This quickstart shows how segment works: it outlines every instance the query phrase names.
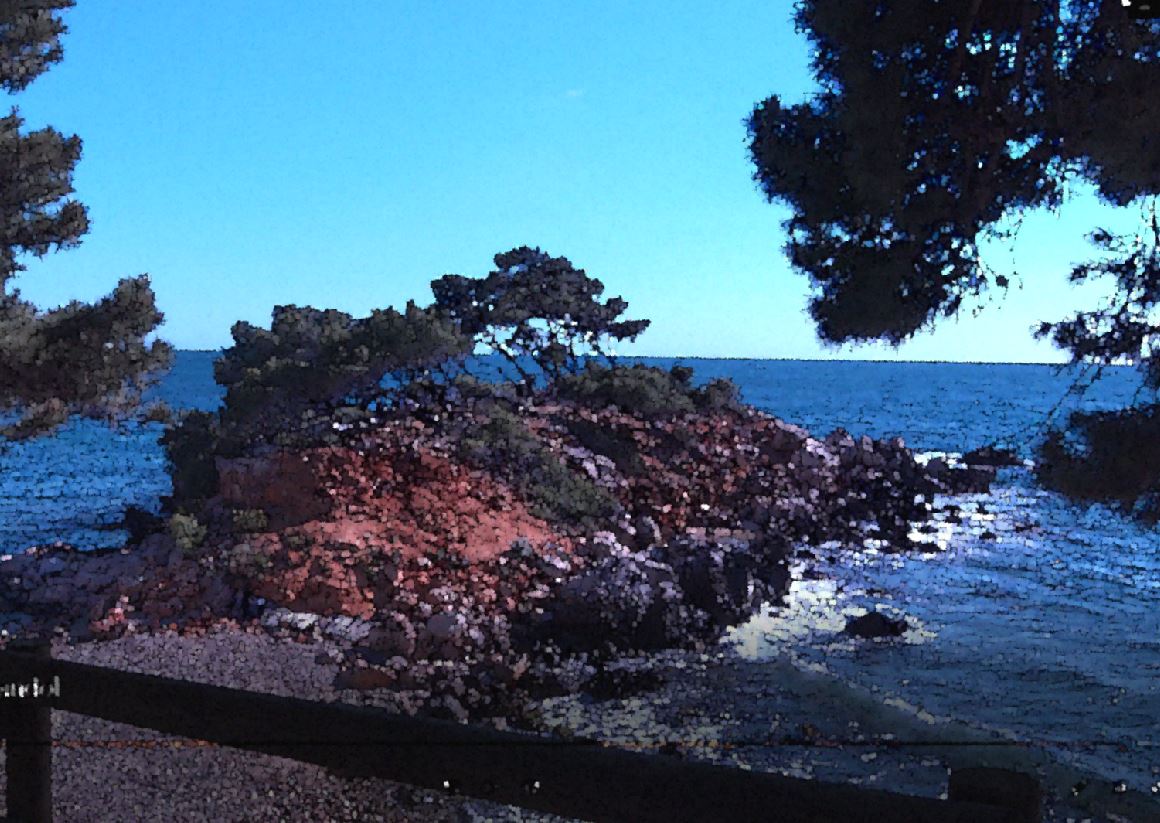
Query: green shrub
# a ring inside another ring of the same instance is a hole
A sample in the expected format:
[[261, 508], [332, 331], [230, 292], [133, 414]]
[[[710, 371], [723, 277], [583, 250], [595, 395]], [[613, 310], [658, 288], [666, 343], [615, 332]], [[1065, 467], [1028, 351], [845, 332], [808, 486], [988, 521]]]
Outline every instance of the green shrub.
[[694, 390], [692, 394], [693, 401], [699, 411], [708, 411], [736, 410], [741, 407], [740, 390], [732, 380], [725, 378], [719, 378], [711, 381], [699, 389]]
[[301, 425], [303, 414], [312, 410], [342, 406], [352, 399], [355, 406], [365, 406], [390, 393], [382, 387], [386, 377], [402, 387], [433, 369], [469, 355], [474, 344], [442, 310], [419, 307], [410, 301], [402, 313], [391, 309], [372, 311], [368, 317], [356, 318], [344, 312], [294, 306], [275, 306], [269, 331], [241, 321], [232, 328], [234, 342], [214, 364], [215, 380], [227, 389], [222, 419], [248, 442], [259, 440], [283, 443], [288, 429]]
[[241, 532], [258, 532], [265, 531], [268, 526], [268, 517], [265, 511], [259, 509], [233, 510], [233, 524], [236, 531]]
[[618, 504], [607, 492], [597, 486], [587, 477], [573, 472], [536, 438], [511, 411], [498, 406], [492, 409], [486, 423], [460, 440], [460, 456], [467, 461], [488, 469], [509, 480], [527, 500], [532, 513], [550, 522], [575, 524], [591, 527], [605, 522], [617, 512]]
[[649, 320], [619, 320], [629, 305], [621, 297], [603, 298], [604, 284], [562, 257], [552, 257], [538, 248], [523, 246], [493, 257], [497, 268], [483, 278], [469, 278], [449, 273], [430, 284], [438, 307], [458, 322], [460, 330], [475, 336], [475, 340], [503, 356], [518, 373], [523, 390], [530, 391], [539, 375], [550, 380], [579, 370], [585, 356], [605, 357], [605, 341], [633, 340], [649, 326]]
[[178, 513], [169, 518], [169, 530], [177, 545], [182, 551], [189, 553], [200, 547], [204, 541], [207, 534], [205, 526], [201, 525], [195, 517]]
[[677, 382], [686, 388], [691, 387], [691, 383], [694, 371], [691, 367], [680, 365], [673, 365], [669, 372], [670, 376]]
[[249, 543], [240, 543], [230, 548], [226, 554], [226, 564], [229, 572], [245, 577], [252, 577], [271, 567], [271, 561], [269, 557], [257, 551]]
[[462, 400], [483, 400], [492, 399], [513, 401], [517, 399], [517, 395], [514, 385], [508, 382], [494, 382], [482, 380], [470, 375], [462, 374], [456, 376], [451, 382], [451, 386]]
[[618, 508], [616, 501], [588, 478], [571, 470], [545, 450], [545, 455], [541, 462], [520, 485], [531, 501], [530, 511], [548, 522], [578, 523], [590, 528], [598, 526], [615, 516]]
[[688, 389], [676, 375], [655, 367], [641, 365], [605, 367], [591, 363], [582, 373], [562, 377], [556, 384], [558, 396], [598, 408], [614, 406], [627, 413], [648, 417], [669, 417], [694, 412], [695, 406]]
[[459, 443], [460, 456], [468, 461], [490, 468], [501, 469], [505, 466], [524, 467], [538, 461], [538, 453], [542, 448], [539, 442], [514, 413], [502, 406], [497, 405], [489, 409], [487, 421], [481, 426], [464, 434]]

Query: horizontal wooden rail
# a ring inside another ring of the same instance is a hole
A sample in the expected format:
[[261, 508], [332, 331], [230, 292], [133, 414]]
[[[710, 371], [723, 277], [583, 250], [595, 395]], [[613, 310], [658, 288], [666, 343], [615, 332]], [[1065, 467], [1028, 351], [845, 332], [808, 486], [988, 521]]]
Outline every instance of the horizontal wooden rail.
[[[438, 720], [397, 715], [381, 710], [340, 703], [314, 702], [37, 657], [27, 653], [0, 650], [0, 683], [60, 682], [59, 696], [51, 699], [51, 708], [319, 765], [342, 775], [377, 778], [469, 796], [588, 821], [701, 821], [705, 820], [870, 823], [968, 823], [1021, 823], [1029, 819], [1009, 805], [917, 797], [713, 765]], [[34, 701], [7, 701], [9, 713]], [[9, 783], [9, 797], [21, 789]]]

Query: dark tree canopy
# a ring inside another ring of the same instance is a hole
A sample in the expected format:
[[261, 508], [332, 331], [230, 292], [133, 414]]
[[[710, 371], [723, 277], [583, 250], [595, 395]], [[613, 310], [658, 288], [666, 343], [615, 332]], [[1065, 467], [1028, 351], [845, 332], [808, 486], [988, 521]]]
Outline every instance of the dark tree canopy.
[[405, 383], [423, 372], [469, 355], [474, 344], [471, 337], [460, 332], [455, 323], [437, 308], [420, 308], [410, 301], [402, 313], [391, 309], [375, 310], [366, 318], [356, 318], [335, 309], [321, 310], [310, 307], [282, 306], [275, 307], [270, 331], [239, 321], [231, 331], [235, 342], [214, 365], [216, 381], [227, 388], [223, 420], [247, 438], [270, 439], [308, 410], [321, 410], [337, 404], [368, 405], [384, 396], [384, 377]]
[[[883, 0], [861, 3], [838, 0], [806, 0], [798, 4], [796, 22], [814, 46], [814, 71], [822, 91], [806, 104], [786, 105], [775, 95], [758, 105], [747, 122], [756, 179], [769, 199], [786, 202], [794, 212], [787, 224], [790, 259], [815, 287], [810, 309], [823, 342], [881, 339], [898, 344], [993, 284], [1006, 288], [1007, 276], [989, 271], [979, 254], [980, 239], [1000, 233], [999, 221], [1039, 207], [1057, 208], [1074, 179], [1092, 182], [1105, 202], [1119, 206], [1153, 205], [1137, 237], [1120, 237], [1099, 229], [1090, 236], [1100, 256], [1073, 269], [1074, 283], [1096, 276], [1114, 277], [1118, 296], [1112, 305], [1038, 328], [1082, 365], [1134, 362], [1144, 369], [1146, 386], [1160, 389], [1160, 330], [1153, 311], [1160, 300], [1160, 240], [1154, 202], [1160, 191], [1160, 115], [1155, 111], [1160, 80], [1160, 21], [1133, 20], [1119, 0]], [[1069, 435], [1053, 430], [1040, 448], [1039, 477], [1076, 498], [1103, 500], [1142, 511], [1136, 500], [1160, 500], [1160, 467], [1135, 445], [1160, 436], [1160, 405], [1098, 415], [1072, 415]]]
[[[75, 414], [112, 420], [129, 415], [139, 404], [141, 390], [172, 361], [168, 344], [144, 340], [162, 321], [146, 276], [122, 280], [111, 295], [93, 304], [73, 303], [44, 313], [22, 299], [10, 281], [27, 268], [17, 260], [22, 253], [41, 257], [51, 251], [76, 247], [89, 228], [85, 206], [71, 199], [73, 170], [81, 155], [81, 140], [48, 128], [22, 134], [23, 122], [14, 108], [8, 116], [0, 118], [0, 412], [17, 412], [17, 421], [0, 429], [0, 437], [23, 438], [49, 432]], [[0, 86], [10, 93], [20, 91], [63, 56], [59, 38], [67, 30], [55, 12], [74, 6], [73, 0], [5, 0], [0, 6]]]
[[840, 0], [808, 0], [798, 5], [797, 23], [814, 45], [814, 71], [822, 91], [807, 103], [786, 106], [776, 95], [758, 105], [748, 121], [755, 177], [770, 200], [786, 201], [794, 212], [788, 224], [790, 258], [815, 286], [810, 309], [823, 341], [884, 339], [897, 344], [940, 316], [956, 313], [965, 297], [979, 294], [993, 280], [1002, 287], [1007, 279], [991, 275], [979, 257], [978, 241], [1006, 215], [1061, 202], [1067, 177], [1081, 176], [1095, 183], [1104, 199], [1120, 205], [1160, 190], [1160, 142], [1156, 137], [1155, 91], [1160, 85], [1160, 23], [1131, 20], [1118, 0], [882, 0], [857, 4]]
[[481, 279], [449, 274], [431, 283], [437, 306], [447, 311], [465, 332], [506, 358], [519, 372], [526, 386], [535, 380], [524, 364], [529, 361], [553, 382], [563, 374], [578, 372], [586, 355], [609, 359], [606, 340], [632, 340], [649, 326], [649, 320], [620, 320], [628, 305], [620, 296], [601, 300], [604, 287], [599, 279], [592, 278], [564, 257], [554, 258], [539, 249], [525, 246], [494, 256], [496, 269]]
[[52, 64], [59, 62], [64, 54], [59, 39], [68, 29], [54, 12], [74, 7], [76, 0], [3, 0], [0, 4], [0, 87], [9, 92], [22, 91]]
[[529, 361], [554, 380], [563, 372], [579, 370], [581, 356], [593, 352], [604, 354], [604, 338], [623, 339], [641, 333], [649, 321], [619, 321], [628, 304], [619, 298], [599, 301], [604, 286], [562, 258], [552, 258], [537, 249], [523, 247], [494, 257], [498, 270], [481, 279], [448, 274], [432, 282], [435, 304], [425, 308], [409, 302], [402, 313], [389, 308], [359, 319], [339, 310], [292, 306], [276, 306], [269, 331], [241, 321], [231, 330], [235, 342], [215, 364], [215, 379], [228, 389], [222, 414], [226, 434], [240, 446], [251, 441], [275, 442], [306, 415], [317, 412], [319, 421], [337, 406], [369, 407], [383, 401], [394, 404], [404, 397], [394, 389], [413, 389], [425, 375], [462, 365], [478, 342], [491, 346], [513, 362], [529, 386], [534, 378], [526, 369]]

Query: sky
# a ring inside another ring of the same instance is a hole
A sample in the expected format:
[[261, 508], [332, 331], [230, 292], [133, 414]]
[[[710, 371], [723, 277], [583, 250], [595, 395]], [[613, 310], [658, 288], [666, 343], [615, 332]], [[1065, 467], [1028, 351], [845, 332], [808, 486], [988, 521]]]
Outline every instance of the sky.
[[526, 244], [569, 259], [629, 302], [628, 317], [652, 319], [651, 328], [619, 353], [646, 356], [1058, 362], [1067, 356], [1028, 332], [1038, 321], [1062, 319], [1106, 292], [1099, 286], [1072, 287], [1065, 282], [1070, 263], [1087, 255], [1083, 235], [1096, 225], [1123, 226], [1125, 219], [1081, 193], [1058, 214], [1029, 214], [1017, 242], [984, 249], [990, 266], [1018, 277], [1010, 291], [894, 349], [879, 344], [833, 347], [820, 344], [806, 310], [810, 284], [790, 267], [784, 254], [786, 207], [767, 203], [753, 179], [744, 121], [756, 104], [774, 92], [795, 103], [814, 90], [805, 38], [793, 31], [791, 0], [704, 2], [443, 2], [257, 0], [189, 3], [81, 0], [65, 15], [64, 59], [11, 100], [32, 130], [47, 125], [84, 139], [84, 152], [74, 175], [75, 196], [88, 206], [92, 229], [79, 248], [24, 260], [29, 269], [15, 281], [23, 296], [44, 308], [106, 295], [120, 278], [148, 272], [166, 320], [159, 334], [182, 350], [230, 346], [230, 328], [238, 319], [268, 327], [275, 304], [309, 305], [366, 315], [374, 308], [431, 302], [430, 281], [446, 273], [485, 276], [495, 254]]

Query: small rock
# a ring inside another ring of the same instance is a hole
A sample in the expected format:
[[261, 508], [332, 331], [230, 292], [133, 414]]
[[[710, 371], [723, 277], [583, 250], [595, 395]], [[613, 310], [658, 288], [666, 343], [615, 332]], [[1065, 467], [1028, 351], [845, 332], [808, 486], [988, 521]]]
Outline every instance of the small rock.
[[1019, 466], [1023, 463], [1012, 450], [988, 445], [968, 452], [963, 455], [963, 462], [971, 466], [990, 466], [994, 467], [1011, 466]]
[[843, 632], [852, 636], [864, 638], [893, 637], [900, 636], [909, 628], [907, 623], [903, 620], [895, 620], [877, 612], [871, 611], [857, 618], [849, 619]]
[[334, 687], [338, 689], [369, 690], [383, 688], [390, 688], [394, 686], [397, 678], [393, 673], [371, 668], [355, 668], [338, 672], [334, 682]]

